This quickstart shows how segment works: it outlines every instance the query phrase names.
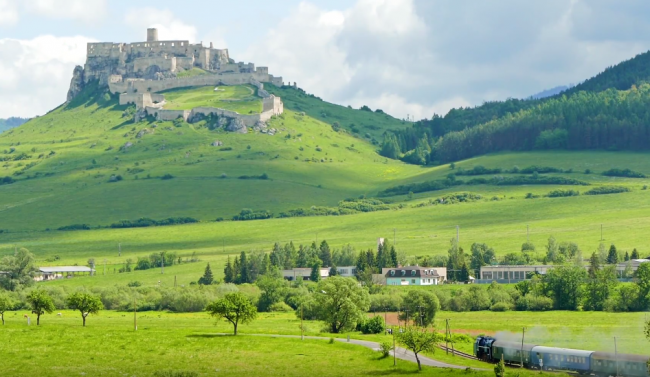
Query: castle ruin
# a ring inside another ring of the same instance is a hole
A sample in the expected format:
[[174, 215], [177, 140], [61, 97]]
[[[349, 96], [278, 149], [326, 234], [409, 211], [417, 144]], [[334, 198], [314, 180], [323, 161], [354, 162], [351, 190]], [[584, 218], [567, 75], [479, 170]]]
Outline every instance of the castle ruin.
[[[96, 80], [101, 87], [108, 87], [111, 93], [120, 94], [120, 104], [135, 104], [140, 114], [154, 115], [161, 120], [181, 116], [187, 120], [192, 113], [198, 112], [239, 118], [247, 126], [266, 121], [272, 116], [283, 113], [283, 104], [279, 97], [271, 96], [264, 88], [264, 83], [271, 83], [278, 86], [283, 86], [282, 78], [270, 75], [267, 67], [257, 67], [252, 63], [235, 62], [230, 56], [227, 49], [214, 49], [212, 42], [208, 48], [201, 43], [193, 44], [186, 40], [159, 41], [157, 29], [149, 28], [146, 42], [124, 43], [88, 43], [86, 65], [75, 67], [67, 98], [69, 102], [89, 83]], [[253, 115], [242, 115], [226, 110], [205, 108], [180, 111], [163, 110], [164, 96], [155, 93], [175, 88], [199, 86], [239, 85], [250, 84], [257, 87], [257, 94], [263, 98], [263, 113]], [[205, 73], [193, 76], [184, 76], [179, 74], [199, 67]]]

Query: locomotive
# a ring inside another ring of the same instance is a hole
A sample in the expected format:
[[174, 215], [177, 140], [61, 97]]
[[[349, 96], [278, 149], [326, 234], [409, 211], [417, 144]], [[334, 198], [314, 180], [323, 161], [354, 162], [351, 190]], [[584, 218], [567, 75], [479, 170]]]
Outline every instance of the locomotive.
[[571, 371], [587, 375], [591, 374], [602, 377], [614, 376], [635, 377], [650, 377], [648, 362], [650, 361], [650, 357], [646, 356], [626, 354], [618, 354], [542, 346], [515, 342], [504, 341], [485, 336], [478, 336], [474, 345], [474, 355], [481, 360], [495, 363], [503, 359], [506, 364], [523, 366], [530, 369]]

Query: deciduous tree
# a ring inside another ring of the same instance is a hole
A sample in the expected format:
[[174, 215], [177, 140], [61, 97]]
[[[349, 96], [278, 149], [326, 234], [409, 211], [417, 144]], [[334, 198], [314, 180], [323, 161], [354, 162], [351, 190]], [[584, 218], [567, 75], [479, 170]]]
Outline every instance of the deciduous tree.
[[234, 329], [234, 335], [237, 335], [238, 327], [239, 323], [245, 324], [249, 323], [255, 319], [257, 315], [257, 310], [249, 297], [239, 292], [237, 292], [228, 294], [223, 298], [208, 304], [206, 310], [210, 315], [219, 319], [225, 319], [233, 325]]
[[337, 276], [322, 281], [318, 284], [315, 296], [316, 306], [319, 310], [319, 319], [325, 322], [332, 333], [339, 333], [346, 330], [351, 330], [355, 328], [356, 324], [364, 320], [365, 314], [369, 308], [370, 304], [368, 291], [364, 288], [359, 286], [354, 279]]
[[427, 327], [419, 328], [413, 327], [408, 325], [403, 332], [396, 334], [397, 341], [401, 345], [413, 352], [414, 354], [420, 371], [422, 370], [419, 355], [422, 352], [430, 352], [434, 354], [438, 340], [438, 334], [434, 331], [429, 331]]
[[98, 314], [100, 310], [104, 310], [104, 307], [100, 297], [87, 293], [78, 292], [72, 294], [67, 297], [66, 301], [68, 308], [72, 310], [76, 310], [80, 312], [82, 317], [83, 324], [84, 328], [86, 324], [86, 319], [88, 315], [93, 314]]
[[32, 314], [37, 314], [37, 325], [40, 325], [40, 316], [46, 313], [51, 313], [55, 310], [55, 306], [51, 297], [47, 292], [39, 289], [35, 289], [27, 295], [26, 299], [32, 310]]
[[17, 290], [23, 287], [29, 286], [34, 284], [34, 277], [38, 271], [38, 269], [34, 263], [35, 259], [33, 254], [26, 249], [21, 248], [12, 256], [6, 256], [0, 260], [0, 271], [4, 272], [0, 276], [0, 286], [8, 290], [13, 291]]
[[555, 303], [556, 309], [561, 310], [577, 310], [580, 304], [583, 294], [583, 290], [582, 286], [583, 282], [587, 276], [587, 274], [583, 267], [575, 266], [561, 266], [552, 269], [548, 272], [544, 279], [545, 284]]
[[[440, 309], [440, 304], [437, 296], [432, 291], [418, 290], [409, 290], [403, 300], [403, 308], [412, 314], [410, 316], [414, 323], [426, 326], [433, 324], [436, 314]], [[399, 316], [401, 320], [406, 321], [406, 311]]]
[[8, 295], [0, 293], [0, 318], [2, 322], [3, 326], [5, 323], [4, 314], [5, 312], [13, 309], [14, 305], [13, 301], [11, 299]]

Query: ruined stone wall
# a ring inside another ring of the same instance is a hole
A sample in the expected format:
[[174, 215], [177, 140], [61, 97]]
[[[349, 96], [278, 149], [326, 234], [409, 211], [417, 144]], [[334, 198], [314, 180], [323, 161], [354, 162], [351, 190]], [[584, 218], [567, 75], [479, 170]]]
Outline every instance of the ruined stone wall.
[[180, 117], [187, 121], [198, 115], [208, 116], [213, 115], [241, 120], [246, 127], [253, 127], [259, 122], [265, 122], [271, 119], [275, 114], [271, 111], [267, 111], [260, 114], [245, 114], [243, 115], [233, 111], [218, 108], [208, 107], [198, 107], [191, 110], [167, 110], [149, 106], [145, 107], [146, 113], [153, 116], [158, 120], [165, 121], [172, 121]]
[[166, 121], [173, 121], [181, 117], [186, 121], [189, 119], [190, 114], [190, 110], [165, 110], [153, 107], [146, 107], [145, 110], [148, 115], [154, 116], [157, 120]]
[[177, 68], [176, 57], [166, 58], [168, 57], [148, 57], [144, 58], [136, 58], [134, 61], [134, 72], [138, 73], [145, 72], [149, 67], [154, 66], [158, 66], [161, 70], [166, 71], [176, 72]]
[[199, 86], [236, 85], [250, 84], [252, 79], [262, 82], [269, 82], [271, 79], [270, 75], [259, 74], [256, 72], [254, 73], [224, 74], [214, 75], [206, 75], [178, 78], [172, 78], [164, 80], [129, 80], [122, 82], [109, 83], [109, 88], [112, 93], [123, 93], [128, 91], [147, 92], [158, 92], [166, 90], [184, 87]]

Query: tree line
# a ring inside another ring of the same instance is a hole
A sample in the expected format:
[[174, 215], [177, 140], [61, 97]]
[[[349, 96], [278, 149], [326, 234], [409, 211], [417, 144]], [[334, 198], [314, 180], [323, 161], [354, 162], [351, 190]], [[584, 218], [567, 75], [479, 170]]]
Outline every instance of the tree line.
[[398, 159], [415, 164], [437, 164], [464, 159], [488, 153], [507, 150], [521, 151], [558, 149], [571, 150], [647, 150], [650, 143], [650, 112], [646, 105], [650, 99], [650, 84], [641, 84], [624, 91], [609, 89], [599, 92], [580, 91], [543, 100], [535, 100], [515, 111], [484, 120], [478, 119], [470, 126], [444, 132], [436, 131], [432, 121], [415, 124], [412, 129], [386, 134], [379, 153], [385, 157]]

